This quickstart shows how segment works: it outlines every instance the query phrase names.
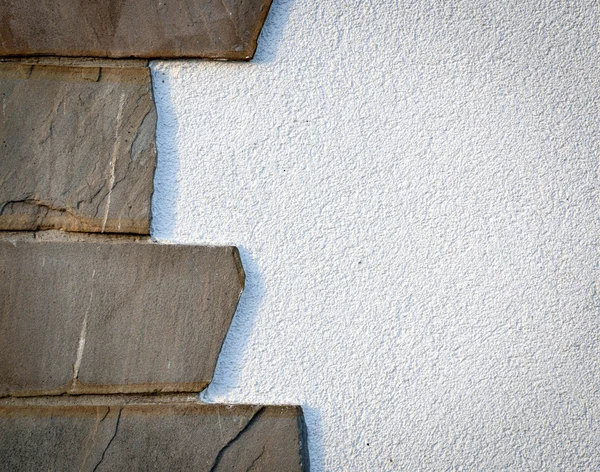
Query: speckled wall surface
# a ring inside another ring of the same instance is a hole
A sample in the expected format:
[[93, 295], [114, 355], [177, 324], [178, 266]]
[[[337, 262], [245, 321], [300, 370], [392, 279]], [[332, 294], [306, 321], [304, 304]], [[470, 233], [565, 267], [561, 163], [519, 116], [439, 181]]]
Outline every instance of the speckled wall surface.
[[159, 240], [186, 243], [233, 244], [239, 246], [247, 276], [246, 289], [219, 360], [214, 381], [202, 397], [212, 402], [302, 403], [308, 423], [312, 471], [427, 470], [595, 470], [600, 468], [600, 306], [599, 294], [600, 7], [597, 1], [398, 2], [386, 1], [308, 2], [279, 0], [274, 2], [253, 63], [217, 63], [198, 61], [154, 62], [152, 68], [158, 111], [158, 163], [153, 204], [153, 236]]

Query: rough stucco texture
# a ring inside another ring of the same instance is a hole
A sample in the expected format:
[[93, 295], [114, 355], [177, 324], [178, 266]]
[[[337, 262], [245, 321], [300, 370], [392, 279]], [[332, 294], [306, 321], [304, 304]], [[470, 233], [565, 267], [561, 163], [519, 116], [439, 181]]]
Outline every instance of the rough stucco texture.
[[152, 65], [159, 116], [158, 163], [153, 204], [153, 234], [157, 239], [182, 243], [235, 244], [241, 248], [248, 283], [219, 360], [213, 384], [201, 396], [210, 401], [302, 404], [306, 414], [313, 471], [438, 470], [595, 470], [600, 468], [600, 328], [599, 271], [600, 7], [596, 1], [390, 2], [356, 0], [348, 2], [275, 1], [253, 63], [157, 62]]

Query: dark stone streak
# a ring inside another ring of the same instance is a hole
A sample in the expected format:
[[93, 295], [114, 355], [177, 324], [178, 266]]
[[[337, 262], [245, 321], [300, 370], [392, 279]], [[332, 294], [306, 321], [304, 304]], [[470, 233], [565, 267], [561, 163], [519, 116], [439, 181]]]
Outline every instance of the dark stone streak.
[[84, 467], [87, 461], [89, 454], [95, 443], [96, 436], [99, 425], [105, 420], [108, 415], [110, 411], [110, 407], [107, 407], [105, 413], [102, 417], [97, 420], [93, 427], [91, 435], [87, 439], [85, 445], [85, 452], [83, 456], [83, 460], [79, 469], [80, 471], [84, 470]]
[[73, 217], [78, 218], [70, 209], [57, 207], [51, 204], [37, 199], [31, 198], [28, 198], [20, 200], [10, 200], [3, 203], [0, 209], [0, 216], [3, 214], [7, 206], [17, 204], [24, 204], [33, 205], [41, 208], [46, 210], [46, 214], [50, 211], [55, 211], [68, 214], [68, 215]]
[[259, 455], [254, 459], [250, 465], [246, 470], [246, 472], [251, 472], [251, 471], [255, 465], [261, 458], [265, 452], [265, 447], [264, 444]]
[[210, 472], [215, 472], [217, 469], [222, 459], [224, 454], [229, 447], [244, 435], [244, 433], [250, 430], [255, 423], [259, 420], [261, 415], [265, 409], [264, 405], [254, 412], [244, 427], [230, 440], [221, 448], [214, 460]]
[[155, 110], [149, 109], [142, 119], [139, 126], [137, 128], [135, 134], [131, 140], [130, 147], [130, 160], [134, 159], [133, 158], [133, 153], [136, 148], [136, 144], [141, 132], [146, 129], [146, 121], [151, 114]]
[[[111, 438], [107, 444], [98, 463], [96, 465], [93, 470], [93, 472], [97, 472], [96, 471], [103, 461], [105, 457], [105, 455], [108, 449], [117, 435], [121, 417], [122, 412], [122, 408], [119, 408], [118, 414], [117, 418], [114, 432]], [[106, 416], [102, 419], [106, 418]], [[107, 414], [108, 416], [108, 411]]]

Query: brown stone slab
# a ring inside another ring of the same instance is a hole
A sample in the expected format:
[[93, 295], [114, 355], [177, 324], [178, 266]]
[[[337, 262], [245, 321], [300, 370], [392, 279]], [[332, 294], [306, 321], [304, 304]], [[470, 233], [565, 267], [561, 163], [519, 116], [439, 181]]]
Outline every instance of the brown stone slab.
[[282, 472], [307, 471], [309, 467], [302, 412], [299, 407], [287, 406], [213, 405], [197, 403], [147, 404], [45, 406], [0, 406], [0, 471], [50, 470], [73, 471], [171, 470], [178, 471], [245, 471]]
[[35, 239], [34, 233], [0, 233], [0, 375], [0, 396], [15, 396], [72, 393], [157, 392], [200, 392], [211, 381], [218, 356], [243, 288], [244, 275], [236, 248], [156, 244], [149, 241], [126, 237], [94, 235], [70, 237], [64, 233], [58, 238]]
[[86, 0], [0, 0], [0, 56], [48, 55], [63, 56], [81, 56], [123, 58], [201, 58], [243, 60], [251, 59], [254, 55], [259, 34], [269, 10], [272, 0], [171, 0], [160, 2], [153, 0], [105, 0], [101, 2]]
[[71, 231], [149, 234], [154, 171], [156, 162], [155, 133], [157, 115], [152, 95], [150, 70], [145, 67], [126, 68], [95, 66], [89, 62], [79, 67], [0, 62], [0, 230], [60, 229]]

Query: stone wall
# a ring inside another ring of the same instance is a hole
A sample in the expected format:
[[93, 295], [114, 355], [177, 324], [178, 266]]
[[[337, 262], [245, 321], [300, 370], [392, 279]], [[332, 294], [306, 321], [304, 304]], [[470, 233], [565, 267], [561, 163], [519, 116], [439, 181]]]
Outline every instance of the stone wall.
[[87, 1], [63, 0], [51, 4], [18, 0], [1, 3], [0, 56], [0, 94], [3, 102], [0, 138], [0, 358], [0, 470], [253, 470], [276, 471], [309, 470], [302, 410], [295, 406], [203, 404], [197, 396], [212, 380], [217, 359], [244, 287], [245, 277], [237, 247], [158, 244], [149, 238], [156, 151], [155, 134], [157, 117], [148, 57], [178, 58], [250, 59], [271, 1], [195, 2], [191, 10], [185, 1], [170, 1], [168, 6], [142, 0], [117, 0], [94, 6]]

